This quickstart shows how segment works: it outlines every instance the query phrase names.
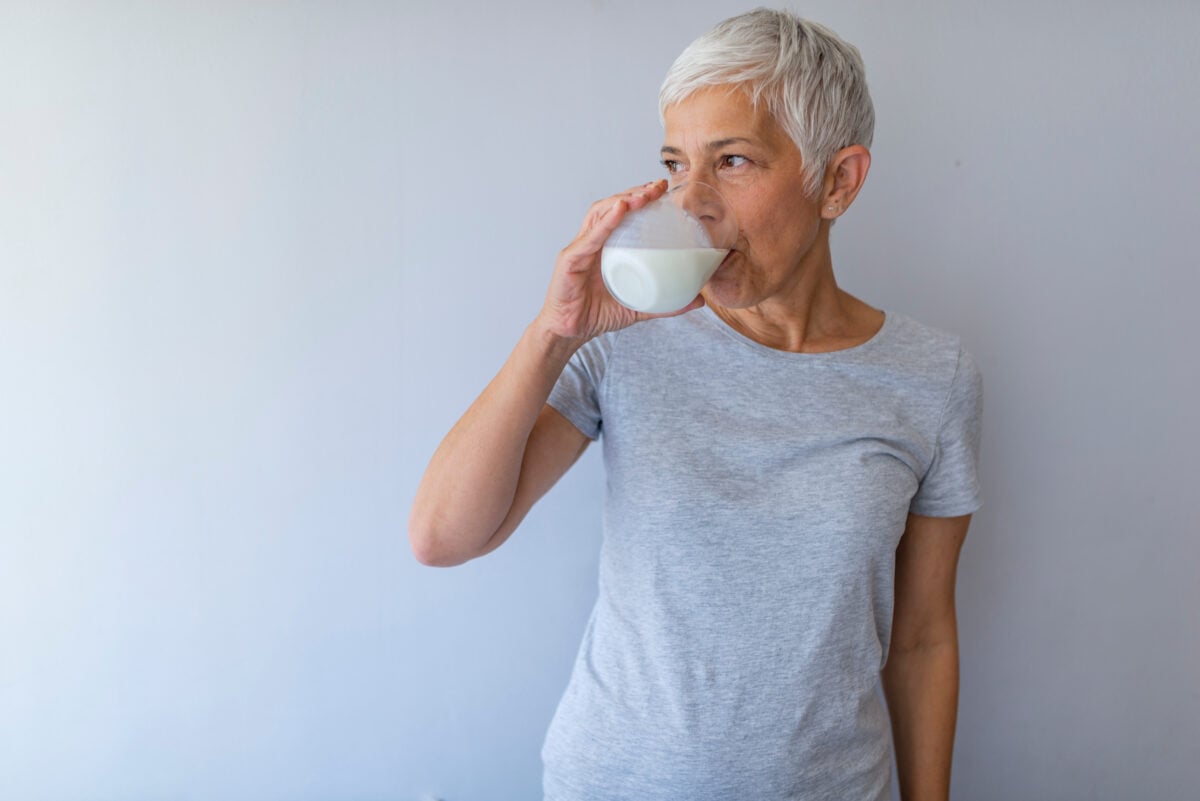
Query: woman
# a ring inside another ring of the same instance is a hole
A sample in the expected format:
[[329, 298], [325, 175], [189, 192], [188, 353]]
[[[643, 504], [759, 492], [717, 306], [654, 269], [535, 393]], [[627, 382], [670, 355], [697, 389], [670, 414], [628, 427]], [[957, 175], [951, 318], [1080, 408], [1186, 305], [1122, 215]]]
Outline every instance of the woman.
[[[410, 534], [416, 556], [427, 565], [452, 565], [486, 554], [505, 542], [531, 507], [602, 433], [608, 487], [598, 597], [575, 668], [544, 745], [546, 799], [886, 799], [893, 742], [904, 799], [947, 799], [957, 700], [957, 650], [954, 585], [958, 554], [979, 498], [975, 472], [981, 390], [978, 371], [955, 338], [871, 306], [837, 288], [829, 245], [830, 226], [851, 206], [867, 176], [874, 116], [858, 52], [827, 30], [782, 12], [760, 10], [725, 21], [686, 49], [669, 71], [659, 99], [666, 133], [662, 156], [671, 180], [692, 179], [718, 186], [739, 222], [739, 241], [695, 302], [676, 315], [639, 315], [620, 306], [605, 291], [599, 272], [600, 247], [625, 214], [661, 196], [667, 182], [652, 182], [593, 205], [576, 239], [559, 254], [544, 306], [500, 372], [445, 439], [432, 459], [413, 506]], [[892, 723], [875, 693], [881, 674]]]

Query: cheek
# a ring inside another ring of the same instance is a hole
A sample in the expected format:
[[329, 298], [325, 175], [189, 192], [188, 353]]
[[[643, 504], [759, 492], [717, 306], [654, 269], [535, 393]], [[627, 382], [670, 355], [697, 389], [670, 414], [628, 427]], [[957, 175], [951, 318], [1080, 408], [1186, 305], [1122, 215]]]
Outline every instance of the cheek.
[[769, 230], [774, 221], [775, 215], [769, 204], [764, 202], [761, 198], [755, 198], [752, 202], [742, 203], [735, 208], [739, 230], [747, 238], [752, 240], [760, 237], [763, 231]]
[[759, 229], [759, 237], [766, 237], [765, 245], [772, 250], [786, 250], [790, 254], [802, 253], [808, 250], [814, 242], [820, 229], [820, 215], [816, 205], [803, 202], [797, 202], [794, 197], [786, 197], [764, 210]]
[[794, 238], [793, 229], [802, 217], [790, 212], [784, 205], [760, 201], [745, 208], [738, 217], [740, 231], [750, 251], [756, 255], [763, 256], [782, 248], [787, 248]]

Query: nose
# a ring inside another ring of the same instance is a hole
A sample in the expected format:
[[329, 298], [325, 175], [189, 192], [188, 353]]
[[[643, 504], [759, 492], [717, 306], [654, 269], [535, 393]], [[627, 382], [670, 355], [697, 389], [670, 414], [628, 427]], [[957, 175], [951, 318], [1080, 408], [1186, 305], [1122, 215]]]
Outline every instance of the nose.
[[680, 206], [711, 230], [713, 226], [720, 224], [725, 218], [728, 211], [721, 197], [714, 188], [704, 183], [689, 180], [672, 190], [680, 194]]

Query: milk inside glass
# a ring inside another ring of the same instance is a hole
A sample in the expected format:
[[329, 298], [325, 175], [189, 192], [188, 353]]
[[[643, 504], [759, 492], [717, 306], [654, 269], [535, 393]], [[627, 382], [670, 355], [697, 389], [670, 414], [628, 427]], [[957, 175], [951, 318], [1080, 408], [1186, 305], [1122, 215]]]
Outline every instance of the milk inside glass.
[[651, 313], [666, 313], [676, 311], [688, 305], [711, 277], [730, 250], [706, 247], [656, 248], [610, 246], [604, 248], [601, 255], [602, 276], [609, 291], [620, 303], [636, 311]]
[[717, 269], [737, 239], [738, 229], [731, 210], [715, 188], [699, 182], [683, 182], [656, 200], [635, 211], [630, 211], [609, 236], [601, 252], [601, 273], [608, 292], [623, 305], [638, 312], [668, 313], [680, 310], [692, 302]]

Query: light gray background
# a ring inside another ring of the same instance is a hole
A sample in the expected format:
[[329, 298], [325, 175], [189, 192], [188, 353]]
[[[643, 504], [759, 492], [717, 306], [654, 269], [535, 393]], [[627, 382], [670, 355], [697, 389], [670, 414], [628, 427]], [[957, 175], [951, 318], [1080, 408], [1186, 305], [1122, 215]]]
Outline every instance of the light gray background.
[[[497, 801], [539, 798], [541, 737], [566, 679], [593, 593], [603, 474], [591, 452], [496, 555], [448, 572], [419, 567], [408, 552], [404, 522], [418, 479], [436, 443], [499, 366], [540, 303], [551, 265], [593, 199], [658, 175], [657, 83], [679, 49], [712, 24], [749, 6], [724, 0], [525, 0], [509, 3], [3, 3], [0, 14], [0, 797], [15, 799], [422, 799]], [[983, 474], [986, 499], [963, 552], [959, 589], [963, 680], [953, 791], [957, 799], [1185, 799], [1200, 793], [1200, 539], [1196, 339], [1200, 5], [1193, 2], [822, 2], [795, 6], [861, 47], [879, 115], [873, 169], [863, 196], [834, 232], [835, 263], [844, 286], [873, 303], [961, 333], [985, 370], [987, 400]]]

